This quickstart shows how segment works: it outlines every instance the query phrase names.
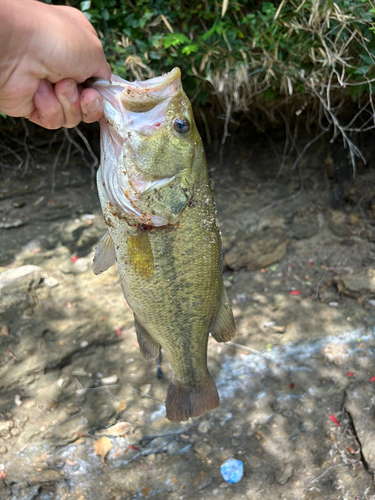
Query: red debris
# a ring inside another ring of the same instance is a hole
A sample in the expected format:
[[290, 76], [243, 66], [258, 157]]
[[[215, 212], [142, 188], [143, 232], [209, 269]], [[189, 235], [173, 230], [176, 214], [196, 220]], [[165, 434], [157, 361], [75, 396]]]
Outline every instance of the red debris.
[[340, 424], [334, 415], [329, 415], [330, 420], [334, 423], [335, 423], [339, 428]]
[[313, 266], [313, 262], [311, 261], [309, 261], [308, 264], [311, 268]]
[[141, 451], [139, 448], [134, 445], [129, 445], [128, 448], [139, 451]]
[[119, 326], [116, 330], [117, 336], [120, 337], [121, 337], [122, 333], [120, 328]]
[[375, 376], [371, 378], [370, 381], [371, 382], [375, 381]]
[[289, 389], [293, 389], [295, 385], [294, 383], [290, 383], [289, 387], [291, 388]]
[[348, 377], [354, 376], [356, 373], [357, 372], [347, 372], [346, 375]]
[[71, 262], [74, 263], [80, 258], [74, 255], [72, 256], [71, 257]]
[[293, 290], [288, 293], [291, 295], [300, 295], [301, 293], [301, 291], [299, 290]]
[[7, 351], [10, 356], [14, 359], [17, 359], [15, 355], [10, 351], [10, 349], [7, 350]]
[[0, 470], [0, 479], [5, 479], [6, 475], [6, 474], [4, 470]]

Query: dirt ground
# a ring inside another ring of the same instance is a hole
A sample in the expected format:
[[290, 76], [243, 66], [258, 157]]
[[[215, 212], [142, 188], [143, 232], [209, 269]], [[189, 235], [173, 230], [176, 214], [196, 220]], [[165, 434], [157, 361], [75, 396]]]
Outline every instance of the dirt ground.
[[[271, 142], [261, 135], [239, 140], [226, 149], [222, 165], [212, 156], [209, 164], [224, 246], [224, 280], [238, 326], [234, 342], [223, 345], [209, 339], [209, 367], [220, 392], [221, 406], [210, 413], [181, 424], [170, 423], [165, 417], [164, 402], [170, 374], [167, 358], [163, 360], [163, 379], [158, 379], [155, 364], [142, 359], [136, 340], [132, 314], [122, 295], [118, 274], [114, 267], [96, 277], [91, 270], [93, 252], [105, 228], [95, 187], [91, 189], [91, 173], [77, 159], [55, 171], [55, 191], [51, 193], [51, 166], [45, 158], [22, 178], [19, 171], [4, 169], [0, 185], [0, 407], [0, 500], [43, 500], [208, 499], [375, 500], [373, 476], [375, 469], [375, 356], [375, 176], [371, 141], [363, 146], [370, 165], [360, 167], [355, 181], [344, 150], [327, 142], [317, 143], [306, 152], [297, 169], [293, 169], [294, 158], [286, 158], [280, 169], [283, 140]], [[223, 481], [220, 465], [230, 457], [243, 461], [245, 475], [236, 485]]]

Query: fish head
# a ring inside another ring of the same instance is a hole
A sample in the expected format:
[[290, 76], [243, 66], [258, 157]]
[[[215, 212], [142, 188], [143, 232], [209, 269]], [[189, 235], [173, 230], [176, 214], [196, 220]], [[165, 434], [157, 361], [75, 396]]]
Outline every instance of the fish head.
[[201, 173], [195, 158], [204, 156], [202, 143], [194, 121], [191, 105], [182, 87], [180, 70], [176, 68], [169, 73], [163, 76], [140, 82], [128, 82], [114, 76], [112, 82], [97, 81], [94, 85], [103, 96], [104, 116], [101, 121], [102, 139], [102, 175], [109, 198], [128, 215], [144, 224], [146, 219], [150, 220], [148, 225], [160, 226], [177, 222], [181, 212], [193, 197], [195, 182]]

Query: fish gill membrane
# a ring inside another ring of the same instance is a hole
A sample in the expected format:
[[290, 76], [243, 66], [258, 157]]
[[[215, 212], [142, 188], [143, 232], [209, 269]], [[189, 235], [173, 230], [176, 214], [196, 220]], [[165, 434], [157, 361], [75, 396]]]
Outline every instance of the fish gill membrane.
[[102, 273], [117, 261], [124, 296], [134, 313], [135, 327], [140, 349], [146, 360], [157, 359], [160, 345], [167, 354], [172, 370], [171, 381], [167, 391], [166, 410], [168, 419], [178, 422], [197, 416], [218, 407], [219, 398], [216, 386], [207, 369], [207, 346], [209, 333], [219, 342], [226, 342], [235, 335], [235, 326], [232, 312], [223, 283], [221, 245], [219, 230], [203, 145], [195, 124], [190, 103], [182, 88], [180, 70], [176, 67], [168, 74], [141, 82], [128, 82], [114, 75], [111, 82], [96, 79], [92, 86], [102, 94], [104, 115], [101, 121], [101, 164], [98, 171], [97, 184], [104, 217], [108, 230], [97, 247], [93, 265], [94, 274]]

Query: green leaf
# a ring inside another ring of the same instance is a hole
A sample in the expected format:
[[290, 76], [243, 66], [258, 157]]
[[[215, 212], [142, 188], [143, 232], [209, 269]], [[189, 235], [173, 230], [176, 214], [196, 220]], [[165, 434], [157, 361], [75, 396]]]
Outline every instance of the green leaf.
[[188, 55], [189, 55], [194, 52], [197, 52], [199, 49], [199, 44], [197, 43], [193, 44], [190, 44], [186, 46], [182, 49], [182, 53]]
[[175, 47], [184, 43], [189, 43], [189, 40], [184, 33], [175, 33], [173, 34], [171, 33], [165, 37], [163, 43], [164, 48], [170, 48], [168, 47], [173, 46]]
[[82, 12], [89, 10], [91, 6], [91, 0], [85, 0], [80, 3], [80, 8]]

